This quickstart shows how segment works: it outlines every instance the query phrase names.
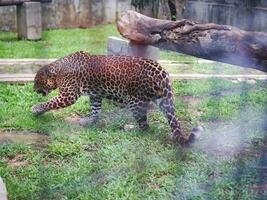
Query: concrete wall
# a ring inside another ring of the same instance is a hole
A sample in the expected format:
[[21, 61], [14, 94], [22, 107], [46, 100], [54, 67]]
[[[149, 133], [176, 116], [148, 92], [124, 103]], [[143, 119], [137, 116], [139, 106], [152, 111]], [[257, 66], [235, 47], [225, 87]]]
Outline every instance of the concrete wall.
[[245, 30], [263, 31], [267, 31], [267, 25], [266, 21], [267, 17], [267, 0], [188, 0], [185, 6], [185, 10], [182, 17], [201, 23], [206, 23], [211, 22], [221, 24], [226, 24], [238, 27]]
[[[46, 3], [42, 4], [42, 23], [43, 29], [68, 28], [85, 28], [100, 24], [115, 22], [116, 18], [116, 12], [118, 16], [123, 10], [133, 9], [130, 4], [131, 0], [52, 0], [52, 3]], [[202, 23], [212, 22], [220, 24], [229, 24], [246, 30], [267, 31], [267, 25], [266, 21], [267, 17], [267, 0], [188, 0], [185, 6], [183, 17], [195, 21]], [[16, 30], [17, 23], [16, 22], [16, 6], [7, 6], [5, 7], [0, 7], [0, 30]], [[160, 18], [168, 18], [168, 16], [164, 16], [164, 6], [159, 11]], [[184, 3], [184, 0], [176, 0], [180, 4]], [[151, 8], [145, 8], [150, 12], [151, 12]], [[149, 15], [145, 10], [143, 12]]]
[[[171, 20], [171, 14], [169, 5], [167, 0], [162, 0], [158, 1], [158, 3], [159, 6], [157, 10], [157, 6], [155, 4], [156, 1], [150, 1], [150, 3], [143, 8], [135, 8], [136, 11], [148, 16], [161, 19], [167, 20]], [[172, 0], [172, 2], [174, 5], [176, 9], [176, 19], [181, 19], [182, 17], [182, 11], [184, 7], [186, 0]]]
[[16, 18], [16, 7], [14, 6], [7, 6], [5, 7], [0, 7], [0, 30], [4, 31], [15, 30], [17, 25]]
[[[130, 4], [130, 0], [53, 0], [52, 3], [46, 3], [42, 4], [42, 9], [43, 29], [68, 28], [85, 28], [100, 24], [115, 22], [117, 13], [118, 15], [123, 11], [131, 8]], [[0, 7], [0, 30], [16, 30], [16, 6], [7, 6], [5, 7]]]

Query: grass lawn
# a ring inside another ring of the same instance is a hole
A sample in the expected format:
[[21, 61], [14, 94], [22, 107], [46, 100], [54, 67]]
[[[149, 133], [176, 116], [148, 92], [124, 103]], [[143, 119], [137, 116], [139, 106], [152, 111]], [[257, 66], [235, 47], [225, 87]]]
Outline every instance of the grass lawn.
[[[38, 41], [28, 41], [24, 40], [18, 41], [17, 38], [17, 34], [12, 32], [0, 32], [0, 58], [57, 58], [65, 56], [74, 52], [82, 50], [94, 54], [106, 54], [107, 44], [107, 38], [110, 36], [114, 36], [121, 37], [119, 33], [116, 28], [115, 24], [110, 24], [108, 25], [101, 25], [94, 28], [86, 29], [67, 29], [53, 30], [43, 31], [42, 40]], [[187, 56], [172, 52], [161, 51], [160, 59], [183, 60], [192, 62], [194, 58]]]
[[23, 40], [17, 41], [17, 33], [7, 32], [0, 32], [0, 52], [1, 50], [0, 58], [56, 58], [61, 57], [67, 55], [76, 51], [82, 50], [90, 52], [93, 54], [103, 54], [106, 52], [106, 48], [107, 38], [110, 36], [120, 36], [116, 29], [115, 25], [111, 24], [109, 25], [104, 25], [89, 29], [64, 29], [44, 31], [43, 33], [42, 40], [38, 41], [29, 41]]
[[[10, 199], [28, 200], [43, 199], [219, 199], [256, 199], [256, 193], [253, 188], [255, 184], [261, 184], [261, 174], [258, 169], [260, 157], [259, 153], [262, 146], [267, 142], [264, 136], [264, 125], [266, 117], [267, 89], [267, 82], [259, 81], [254, 84], [244, 82], [236, 83], [226, 80], [212, 79], [208, 80], [175, 81], [173, 85], [176, 97], [175, 102], [178, 116], [182, 122], [184, 129], [199, 124], [205, 127], [204, 133], [191, 149], [182, 149], [169, 141], [167, 136], [170, 130], [165, 119], [161, 113], [156, 110], [151, 111], [149, 117], [151, 128], [146, 132], [140, 132], [137, 127], [127, 132], [121, 128], [126, 124], [133, 124], [134, 120], [129, 112], [118, 108], [108, 101], [104, 102], [102, 116], [100, 122], [93, 127], [83, 128], [67, 123], [66, 118], [88, 113], [88, 99], [84, 96], [73, 106], [38, 117], [33, 116], [30, 111], [31, 106], [54, 96], [56, 92], [51, 93], [49, 97], [42, 97], [32, 92], [32, 84], [20, 85], [14, 85], [0, 84], [0, 138], [0, 174], [6, 183]], [[37, 135], [41, 140], [33, 140]], [[19, 140], [23, 134], [24, 139]]]

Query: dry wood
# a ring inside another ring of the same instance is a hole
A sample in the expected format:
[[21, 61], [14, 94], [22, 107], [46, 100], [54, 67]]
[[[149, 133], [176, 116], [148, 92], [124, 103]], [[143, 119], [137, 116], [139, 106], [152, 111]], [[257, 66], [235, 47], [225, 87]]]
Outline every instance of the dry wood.
[[126, 11], [118, 21], [117, 23], [117, 27], [121, 35], [135, 43], [140, 44], [149, 44], [161, 48], [191, 55], [198, 57], [237, 65], [250, 68], [254, 68], [262, 71], [267, 72], [267, 33], [259, 32], [249, 32], [230, 26], [214, 24], [210, 23], [206, 24], [198, 24], [188, 20], [170, 21], [150, 18], [134, 11]]

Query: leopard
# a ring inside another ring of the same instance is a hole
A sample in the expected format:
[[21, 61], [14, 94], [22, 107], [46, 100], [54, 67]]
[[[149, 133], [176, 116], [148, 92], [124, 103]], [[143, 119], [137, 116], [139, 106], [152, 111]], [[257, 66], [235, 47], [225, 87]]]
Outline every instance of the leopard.
[[161, 67], [159, 63], [150, 59], [139, 57], [123, 55], [92, 55], [83, 51], [78, 51], [55, 61], [40, 68], [35, 75], [33, 88], [35, 92], [46, 96], [53, 90], [58, 89], [59, 94], [47, 102], [41, 103], [32, 107], [32, 113], [36, 115], [40, 115], [51, 110], [61, 109], [70, 106], [76, 102], [80, 96], [85, 95], [89, 96], [90, 100], [90, 114], [79, 119], [79, 124], [83, 126], [90, 126], [98, 121], [101, 111], [102, 99], [108, 99], [118, 103], [124, 106], [131, 111], [140, 129], [144, 131], [149, 128], [148, 117], [148, 109], [151, 103], [156, 104], [165, 116], [171, 129], [171, 138], [183, 146], [187, 146], [193, 143], [195, 139], [195, 133], [191, 132], [188, 137], [181, 129], [180, 123], [175, 114], [174, 98], [171, 81], [168, 72]]

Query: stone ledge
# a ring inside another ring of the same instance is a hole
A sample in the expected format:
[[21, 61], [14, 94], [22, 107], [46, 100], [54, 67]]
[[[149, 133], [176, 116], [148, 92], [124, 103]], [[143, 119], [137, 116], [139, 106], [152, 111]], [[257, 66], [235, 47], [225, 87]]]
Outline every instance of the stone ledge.
[[41, 59], [27, 58], [23, 58], [21, 59], [0, 59], [0, 65], [34, 65], [34, 64], [38, 65], [42, 65], [51, 64], [49, 63], [53, 62], [57, 60], [57, 58], [47, 59]]
[[32, 82], [34, 80], [35, 74], [0, 74], [0, 82], [9, 83], [23, 83]]
[[126, 40], [120, 38], [114, 37], [110, 37], [108, 38], [107, 51], [107, 55], [121, 55], [138, 56], [154, 60], [154, 61], [158, 61], [159, 59], [159, 52], [160, 52], [158, 48], [148, 45], [140, 45], [134, 44]]
[[[207, 79], [214, 78], [221, 79], [236, 80], [239, 82], [247, 81], [252, 80], [267, 80], [267, 75], [228, 75], [208, 74], [172, 74], [171, 72], [170, 77], [173, 80], [180, 80]], [[34, 80], [35, 74], [0, 74], [0, 82], [9, 83], [24, 83], [31, 82]]]

